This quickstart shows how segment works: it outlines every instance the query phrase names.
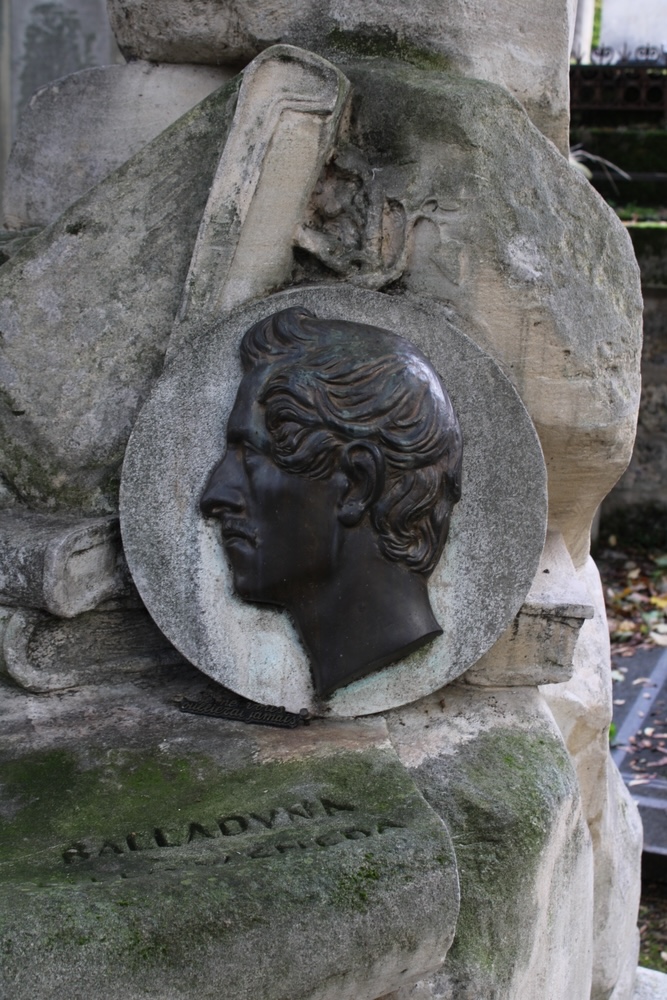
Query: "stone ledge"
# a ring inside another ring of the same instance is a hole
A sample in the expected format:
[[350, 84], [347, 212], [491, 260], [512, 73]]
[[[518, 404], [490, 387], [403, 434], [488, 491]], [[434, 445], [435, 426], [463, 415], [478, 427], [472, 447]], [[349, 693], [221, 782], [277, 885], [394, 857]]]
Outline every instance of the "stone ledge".
[[465, 683], [483, 686], [514, 686], [565, 682], [572, 676], [574, 650], [583, 621], [593, 618], [594, 610], [587, 588], [578, 578], [561, 534], [549, 531], [534, 581], [523, 605], [513, 621], [492, 647], [464, 676]]

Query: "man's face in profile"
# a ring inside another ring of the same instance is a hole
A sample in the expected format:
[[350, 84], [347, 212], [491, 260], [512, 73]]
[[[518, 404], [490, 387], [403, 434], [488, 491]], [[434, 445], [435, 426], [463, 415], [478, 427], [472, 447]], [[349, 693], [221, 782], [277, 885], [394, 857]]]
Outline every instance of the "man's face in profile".
[[227, 426], [225, 455], [212, 471], [199, 504], [203, 514], [221, 521], [223, 543], [232, 569], [236, 593], [247, 600], [287, 607], [309, 654], [316, 692], [322, 695], [399, 659], [442, 634], [429, 603], [427, 580], [439, 558], [447, 536], [450, 513], [460, 493], [461, 439], [457, 418], [435, 371], [415, 346], [387, 330], [343, 321], [324, 321], [301, 309], [287, 309], [267, 317], [245, 332], [240, 351], [244, 374]]
[[336, 514], [342, 479], [338, 474], [326, 480], [310, 480], [280, 469], [271, 458], [271, 442], [258, 399], [267, 372], [257, 371], [243, 377], [228, 423], [226, 453], [211, 474], [201, 500], [202, 513], [220, 519], [223, 543], [232, 568], [235, 588], [240, 597], [253, 601], [285, 605], [306, 595], [307, 590], [321, 583], [334, 572], [341, 528]]

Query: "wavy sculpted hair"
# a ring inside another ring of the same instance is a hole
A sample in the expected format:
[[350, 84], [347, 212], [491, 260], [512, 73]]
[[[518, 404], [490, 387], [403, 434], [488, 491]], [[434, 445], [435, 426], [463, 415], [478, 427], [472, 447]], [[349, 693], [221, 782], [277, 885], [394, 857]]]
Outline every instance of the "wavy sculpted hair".
[[267, 373], [258, 402], [264, 406], [265, 424], [272, 442], [272, 459], [280, 469], [308, 478], [325, 479], [340, 466], [342, 451], [349, 442], [366, 442], [378, 448], [384, 464], [384, 484], [379, 498], [368, 511], [384, 557], [405, 564], [412, 570], [429, 576], [439, 559], [448, 534], [452, 508], [461, 495], [462, 438], [457, 416], [435, 370], [413, 344], [383, 329], [349, 322], [318, 319], [306, 309], [292, 308], [274, 314], [252, 326], [244, 335], [240, 350], [244, 373], [266, 365]]

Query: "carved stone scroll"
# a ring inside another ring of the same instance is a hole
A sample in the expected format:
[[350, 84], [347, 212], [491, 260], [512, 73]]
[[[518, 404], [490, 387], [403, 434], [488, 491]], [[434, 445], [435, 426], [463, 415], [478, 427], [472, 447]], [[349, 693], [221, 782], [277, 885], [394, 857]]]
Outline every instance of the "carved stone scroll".
[[41, 609], [61, 618], [70, 618], [91, 610], [103, 602], [126, 595], [131, 587], [121, 550], [118, 519], [114, 517], [75, 519], [66, 515], [48, 515], [20, 510], [0, 511], [0, 600], [3, 604]]
[[217, 170], [200, 227], [169, 352], [173, 351], [184, 335], [184, 322], [193, 327], [212, 322], [220, 313], [279, 286], [289, 276], [292, 265], [293, 232], [304, 216], [308, 200], [332, 146], [350, 86], [345, 76], [326, 60], [290, 46], [274, 46], [257, 58], [245, 72], [234, 121]]

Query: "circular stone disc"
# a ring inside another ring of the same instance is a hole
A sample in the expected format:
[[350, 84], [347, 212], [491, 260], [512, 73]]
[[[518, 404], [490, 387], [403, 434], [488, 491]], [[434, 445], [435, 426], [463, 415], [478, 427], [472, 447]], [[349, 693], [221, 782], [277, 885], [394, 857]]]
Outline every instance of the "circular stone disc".
[[[135, 582], [152, 617], [172, 643], [200, 670], [235, 692], [254, 701], [338, 716], [356, 716], [387, 710], [423, 697], [460, 675], [484, 654], [516, 615], [531, 585], [543, 546], [546, 520], [546, 470], [533, 424], [515, 390], [494, 361], [453, 325], [447, 309], [429, 302], [367, 291], [340, 284], [292, 289], [240, 308], [181, 350], [156, 385], [137, 422], [127, 448], [121, 488], [121, 523], [126, 556]], [[231, 572], [220, 541], [219, 522], [203, 519], [198, 504], [210, 472], [225, 451], [227, 420], [242, 376], [238, 347], [245, 330], [265, 316], [289, 306], [304, 306], [321, 318], [342, 319], [386, 328], [413, 342], [428, 357], [445, 384], [460, 419], [464, 443], [462, 500], [455, 506], [448, 543], [428, 585], [432, 607], [444, 635], [398, 662], [341, 688], [322, 704], [315, 698], [307, 657], [286, 611], [244, 601], [234, 594]]]

